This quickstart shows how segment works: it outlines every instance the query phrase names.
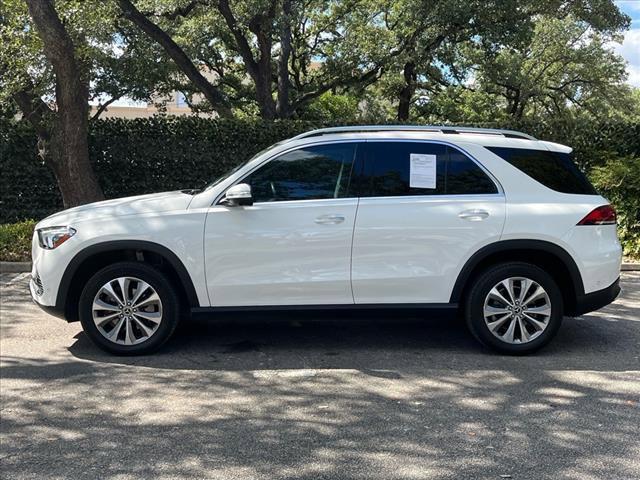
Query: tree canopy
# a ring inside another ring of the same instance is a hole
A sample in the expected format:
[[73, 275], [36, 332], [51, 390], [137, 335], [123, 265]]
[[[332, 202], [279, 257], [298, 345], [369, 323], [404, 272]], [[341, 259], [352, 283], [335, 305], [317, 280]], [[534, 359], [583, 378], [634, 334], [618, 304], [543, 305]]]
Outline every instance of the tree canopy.
[[[508, 117], [516, 119], [549, 115], [577, 115], [608, 116], [637, 114], [637, 96], [626, 84], [625, 61], [612, 51], [612, 42], [619, 41], [630, 20], [609, 0], [313, 0], [118, 0], [102, 1], [56, 0], [55, 7], [75, 45], [77, 57], [89, 82], [89, 100], [104, 107], [121, 97], [156, 103], [172, 91], [181, 91], [196, 112], [214, 112], [220, 116], [259, 116], [263, 118], [330, 118], [334, 113], [355, 120], [381, 116], [389, 120], [477, 121]], [[37, 97], [54, 100], [54, 74], [23, 0], [5, 0], [0, 8], [1, 36], [2, 40], [0, 98], [8, 112], [17, 92], [27, 90]]]

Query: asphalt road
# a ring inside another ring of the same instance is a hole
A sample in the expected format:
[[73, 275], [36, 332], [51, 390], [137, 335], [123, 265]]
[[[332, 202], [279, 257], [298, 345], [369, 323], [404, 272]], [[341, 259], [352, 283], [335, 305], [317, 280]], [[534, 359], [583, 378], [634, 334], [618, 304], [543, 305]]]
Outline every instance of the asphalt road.
[[567, 318], [554, 342], [536, 356], [517, 358], [495, 355], [478, 346], [458, 322], [391, 317], [372, 319], [290, 317], [276, 321], [261, 318], [185, 324], [161, 353], [149, 357], [123, 358], [107, 356], [91, 345], [78, 326], [47, 316], [29, 302], [26, 274], [3, 274], [0, 331], [1, 376], [0, 471], [1, 479], [167, 479], [172, 478], [259, 479], [422, 479], [640, 479], [640, 272], [623, 274], [623, 296], [604, 310], [578, 318]]

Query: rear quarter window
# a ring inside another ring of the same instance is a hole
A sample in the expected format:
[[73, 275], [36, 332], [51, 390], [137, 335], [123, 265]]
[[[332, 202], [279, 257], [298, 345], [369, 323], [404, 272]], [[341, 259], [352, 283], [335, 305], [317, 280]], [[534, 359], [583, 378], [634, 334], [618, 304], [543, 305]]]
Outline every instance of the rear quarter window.
[[486, 148], [538, 182], [553, 190], [563, 193], [573, 194], [596, 195], [596, 191], [585, 176], [573, 161], [572, 155], [568, 153], [538, 150], [498, 147], [486, 147]]

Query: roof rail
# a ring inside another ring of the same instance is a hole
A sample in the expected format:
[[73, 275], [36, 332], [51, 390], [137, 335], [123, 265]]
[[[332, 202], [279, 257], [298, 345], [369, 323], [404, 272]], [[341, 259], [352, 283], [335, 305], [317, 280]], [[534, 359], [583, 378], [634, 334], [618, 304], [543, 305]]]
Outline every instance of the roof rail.
[[480, 134], [501, 135], [505, 137], [532, 140], [537, 140], [536, 138], [522, 132], [512, 130], [468, 127], [428, 125], [423, 126], [419, 125], [363, 125], [361, 126], [344, 126], [323, 128], [309, 131], [292, 138], [294, 140], [310, 137], [324, 135], [339, 133], [356, 132], [398, 131], [435, 132], [447, 134], [456, 134], [465, 133]]

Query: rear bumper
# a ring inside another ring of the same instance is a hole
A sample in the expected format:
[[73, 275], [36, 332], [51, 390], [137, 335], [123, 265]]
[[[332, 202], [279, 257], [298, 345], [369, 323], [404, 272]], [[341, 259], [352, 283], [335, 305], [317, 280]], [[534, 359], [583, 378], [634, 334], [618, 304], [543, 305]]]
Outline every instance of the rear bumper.
[[618, 278], [609, 287], [579, 296], [576, 300], [576, 307], [574, 311], [568, 313], [571, 315], [576, 316], [593, 311], [597, 310], [613, 302], [617, 297], [621, 291], [620, 282], [620, 278]]

